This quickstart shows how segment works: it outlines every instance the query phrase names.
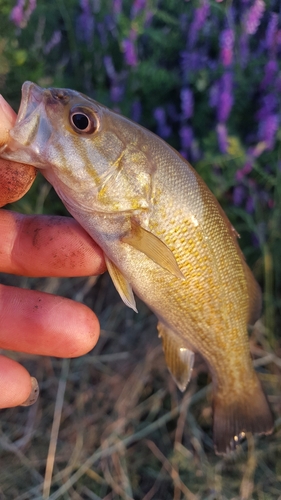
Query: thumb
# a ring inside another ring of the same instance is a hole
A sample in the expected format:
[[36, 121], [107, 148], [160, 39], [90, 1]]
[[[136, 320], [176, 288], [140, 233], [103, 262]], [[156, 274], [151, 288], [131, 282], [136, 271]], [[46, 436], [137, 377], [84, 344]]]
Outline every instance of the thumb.
[[[0, 159], [0, 207], [20, 199], [28, 190], [32, 184], [36, 176], [36, 169], [32, 166]], [[16, 120], [16, 114], [5, 100], [1, 94], [0, 96], [0, 148], [8, 142], [9, 136], [9, 131], [13, 126]]]

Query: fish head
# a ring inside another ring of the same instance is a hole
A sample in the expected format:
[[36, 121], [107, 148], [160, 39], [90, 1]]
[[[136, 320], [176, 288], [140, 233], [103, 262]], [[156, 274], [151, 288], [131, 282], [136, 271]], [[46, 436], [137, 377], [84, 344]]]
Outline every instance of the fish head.
[[146, 130], [86, 96], [74, 90], [52, 88], [44, 89], [31, 82], [25, 82], [22, 88], [22, 98], [17, 120], [10, 134], [10, 139], [4, 150], [1, 151], [1, 157], [22, 163], [31, 164], [40, 170], [56, 189], [65, 203], [69, 200], [74, 204], [76, 197], [78, 206], [105, 212], [141, 211], [148, 208], [151, 189], [151, 176], [153, 168], [149, 160], [145, 138]]

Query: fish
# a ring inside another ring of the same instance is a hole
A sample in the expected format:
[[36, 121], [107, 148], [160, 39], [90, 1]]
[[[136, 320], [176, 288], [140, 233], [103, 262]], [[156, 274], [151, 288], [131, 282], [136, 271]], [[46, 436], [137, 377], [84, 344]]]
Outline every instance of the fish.
[[44, 89], [31, 82], [24, 82], [22, 89], [22, 97], [18, 116], [7, 143], [0, 151], [1, 158], [31, 165], [40, 170], [53, 187], [70, 213], [103, 250], [109, 274], [123, 302], [137, 312], [135, 294], [146, 303], [158, 318], [158, 334], [161, 340], [167, 365], [179, 389], [184, 392], [191, 377], [195, 352], [199, 353], [207, 363], [212, 377], [213, 396], [213, 436], [215, 452], [222, 455], [234, 449], [237, 443], [246, 433], [269, 434], [273, 431], [273, 416], [259, 379], [253, 367], [250, 353], [247, 327], [257, 321], [261, 313], [261, 292], [237, 242], [237, 234], [215, 197], [195, 170], [176, 150], [147, 129], [75, 90], [52, 88]]

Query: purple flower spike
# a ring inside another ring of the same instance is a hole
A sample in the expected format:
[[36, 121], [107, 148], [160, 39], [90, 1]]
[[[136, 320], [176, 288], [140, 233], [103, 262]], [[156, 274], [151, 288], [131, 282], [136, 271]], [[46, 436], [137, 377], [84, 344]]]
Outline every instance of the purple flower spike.
[[188, 119], [192, 117], [193, 113], [194, 103], [193, 94], [191, 90], [187, 88], [181, 90], [181, 95], [180, 93], [181, 98], [181, 102], [182, 116], [184, 119]]
[[143, 11], [146, 5], [146, 1], [148, 0], [134, 0], [131, 13], [132, 17], [133, 18], [137, 16], [139, 12]]
[[241, 181], [248, 173], [250, 173], [253, 167], [251, 162], [246, 162], [246, 163], [243, 168], [237, 171], [235, 177], [237, 181]]
[[216, 129], [219, 147], [220, 151], [224, 154], [227, 153], [228, 145], [228, 140], [227, 131], [226, 127], [224, 123], [219, 123], [218, 125], [217, 123]]
[[233, 202], [235, 206], [240, 206], [242, 203], [245, 197], [245, 188], [242, 186], [236, 186], [233, 191]]
[[277, 114], [272, 114], [268, 116], [260, 123], [259, 128], [258, 134], [261, 141], [265, 141], [268, 150], [272, 150], [274, 146], [275, 143], [276, 133], [278, 129], [279, 122], [279, 118]]
[[273, 114], [273, 113], [276, 109], [278, 104], [277, 102], [277, 98], [275, 94], [270, 93], [270, 94], [263, 95], [261, 108], [259, 110], [256, 114], [256, 118], [261, 121], [265, 120], [268, 116]]
[[255, 34], [257, 30], [266, 7], [264, 0], [255, 0], [254, 4], [252, 5], [246, 13], [244, 20], [245, 32], [251, 35]]
[[18, 27], [20, 28], [24, 28], [26, 26], [30, 16], [36, 7], [36, 0], [29, 0], [28, 4], [25, 9], [26, 0], [18, 0], [15, 6], [12, 10], [10, 16], [11, 21]]
[[123, 97], [124, 93], [124, 87], [116, 82], [114, 82], [111, 87], [110, 90], [110, 95], [112, 102], [117, 103], [121, 101]]
[[263, 90], [268, 86], [272, 84], [278, 71], [278, 65], [276, 59], [271, 59], [273, 60], [268, 61], [266, 65], [265, 66], [264, 73], [264, 77], [262, 81], [261, 86], [262, 90]]
[[207, 17], [208, 17], [210, 10], [209, 0], [203, 0], [200, 7], [196, 9], [195, 8], [194, 18], [191, 25], [189, 32], [189, 48], [193, 47], [196, 41], [198, 36], [198, 32], [201, 30], [205, 23]]
[[89, 0], [80, 0], [80, 6], [82, 11], [77, 21], [77, 33], [80, 40], [84, 40], [86, 42], [90, 42], [92, 39], [94, 25], [94, 21], [89, 2]]
[[181, 146], [184, 151], [185, 151], [191, 147], [193, 139], [193, 131], [191, 127], [189, 126], [183, 126], [180, 130], [179, 135], [180, 133], [181, 142]]
[[211, 87], [210, 89], [209, 96], [209, 103], [210, 107], [215, 108], [218, 106], [219, 101], [220, 97], [220, 93], [219, 82], [215, 82]]
[[253, 197], [249, 196], [248, 197], [246, 203], [246, 207], [245, 207], [247, 212], [249, 213], [253, 213], [254, 211], [254, 201]]
[[220, 45], [221, 49], [220, 56], [222, 63], [225, 67], [231, 65], [233, 57], [234, 34], [234, 33], [232, 29], [226, 29], [221, 32], [220, 39]]
[[49, 54], [53, 48], [57, 46], [60, 42], [62, 38], [62, 36], [61, 31], [57, 30], [55, 31], [54, 31], [52, 36], [48, 43], [45, 46], [43, 50], [44, 54]]
[[11, 21], [18, 27], [23, 27], [24, 25], [24, 8], [25, 0], [18, 0], [17, 4], [15, 6], [12, 10], [10, 16]]
[[137, 59], [133, 42], [129, 39], [125, 39], [122, 44], [123, 49], [126, 63], [130, 66], [136, 66], [137, 64]]
[[265, 38], [266, 42], [266, 46], [269, 50], [274, 48], [277, 31], [278, 27], [278, 14], [276, 13], [271, 13], [271, 15], [267, 28]]
[[122, 9], [122, 0], [113, 0], [113, 10], [114, 14], [118, 15], [118, 13], [119, 15]]
[[243, 68], [247, 65], [249, 57], [249, 36], [245, 33], [241, 33], [241, 35], [239, 41], [240, 55], [239, 59], [240, 63]]
[[232, 85], [233, 87], [232, 80], [232, 75], [229, 71], [222, 76], [220, 83], [220, 93], [217, 110], [218, 121], [222, 123], [222, 122], [226, 122], [232, 108], [233, 102]]
[[157, 122], [157, 134], [163, 138], [167, 138], [170, 136], [171, 132], [171, 128], [167, 125], [166, 120], [166, 113], [163, 107], [157, 107], [154, 111], [154, 116]]
[[139, 100], [135, 100], [132, 105], [131, 114], [132, 120], [136, 122], [139, 122], [141, 117], [142, 112], [142, 108], [141, 104]]

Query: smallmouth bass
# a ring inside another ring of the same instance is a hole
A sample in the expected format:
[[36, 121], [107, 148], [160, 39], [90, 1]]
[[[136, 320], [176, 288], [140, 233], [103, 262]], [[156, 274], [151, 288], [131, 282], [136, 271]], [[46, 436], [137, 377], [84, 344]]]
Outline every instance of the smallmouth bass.
[[147, 304], [159, 319], [158, 329], [168, 367], [180, 390], [185, 390], [191, 375], [195, 350], [203, 356], [211, 371], [213, 383], [213, 428], [215, 451], [220, 454], [234, 447], [240, 436], [247, 432], [267, 434], [273, 430], [272, 415], [251, 361], [246, 324], [253, 324], [259, 318], [261, 307], [261, 293], [237, 243], [235, 231], [215, 198], [193, 168], [172, 148], [161, 139], [142, 127], [78, 92], [67, 89], [43, 89], [29, 81], [23, 85], [19, 114], [7, 145], [0, 150], [2, 158], [38, 167], [53, 186], [68, 210], [104, 251], [108, 270], [116, 288], [125, 304], [136, 311], [134, 292]]

